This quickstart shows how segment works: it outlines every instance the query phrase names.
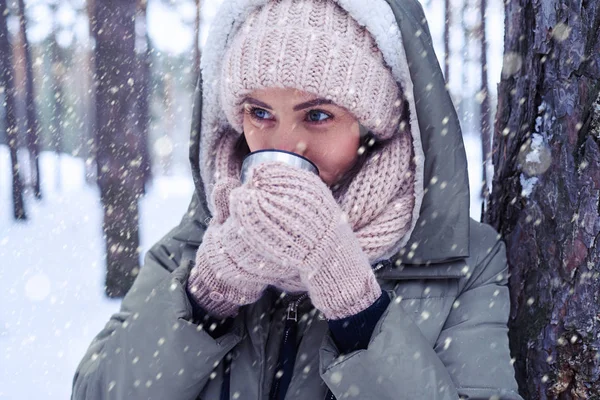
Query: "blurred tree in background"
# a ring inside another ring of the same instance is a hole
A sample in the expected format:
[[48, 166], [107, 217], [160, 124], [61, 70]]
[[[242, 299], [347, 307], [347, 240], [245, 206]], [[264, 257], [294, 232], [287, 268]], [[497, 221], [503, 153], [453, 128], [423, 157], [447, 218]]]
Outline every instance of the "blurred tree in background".
[[26, 130], [26, 139], [27, 147], [30, 157], [30, 174], [35, 198], [39, 200], [42, 196], [40, 183], [41, 179], [40, 175], [39, 154], [39, 124], [35, 102], [35, 95], [32, 58], [30, 45], [26, 34], [27, 28], [27, 22], [25, 16], [25, 7], [24, 0], [17, 0], [19, 25], [19, 32], [18, 39], [20, 46], [15, 47], [21, 50], [20, 59], [23, 60], [22, 68], [25, 72], [24, 80], [25, 100], [25, 105], [26, 109], [24, 117], [25, 121], [24, 126]]
[[135, 25], [136, 3], [129, 0], [94, 0], [91, 23], [95, 41], [95, 92], [96, 108], [95, 139], [97, 146], [97, 176], [104, 213], [103, 229], [106, 241], [106, 261], [107, 265], [106, 294], [110, 297], [123, 297], [131, 286], [139, 269], [139, 221], [138, 200], [143, 191], [144, 181], [140, 169], [142, 162], [142, 136], [139, 130], [140, 126], [135, 124], [137, 115], [136, 88], [136, 72], [138, 64], [135, 55]]
[[147, 26], [147, 0], [138, 0], [135, 22], [136, 26], [135, 48], [136, 68], [135, 90], [137, 94], [134, 123], [138, 130], [140, 135], [140, 146], [139, 151], [140, 163], [139, 170], [142, 177], [142, 194], [144, 194], [146, 185], [150, 182], [152, 177], [149, 144], [149, 137], [150, 111], [149, 107], [151, 78], [151, 49]]
[[0, 0], [0, 93], [4, 98], [4, 125], [6, 133], [6, 138], [10, 151], [12, 178], [12, 187], [13, 215], [16, 220], [23, 220], [27, 219], [24, 207], [23, 194], [23, 187], [20, 172], [21, 168], [18, 159], [17, 151], [19, 146], [19, 130], [17, 112], [17, 103], [13, 64], [13, 48], [11, 45], [8, 32], [7, 21], [8, 12], [6, 0]]
[[[3, 0], [0, 68], [2, 73], [0, 119], [0, 144], [10, 144], [14, 218], [24, 219], [28, 192], [35, 199], [41, 200], [44, 177], [54, 183], [54, 190], [64, 191], [62, 180], [72, 172], [61, 168], [65, 155], [85, 159], [85, 179], [91, 186], [98, 184], [99, 194], [105, 215], [103, 229], [106, 242], [107, 282], [106, 293], [111, 297], [120, 297], [127, 291], [139, 267], [138, 202], [152, 182], [153, 169], [162, 174], [187, 172], [188, 133], [193, 90], [199, 69], [200, 0], [154, 0], [153, 13], [179, 18], [182, 29], [193, 37], [187, 48], [159, 52], [150, 38], [147, 0], [132, 2], [82, 0]], [[40, 168], [40, 154], [54, 152], [54, 166], [46, 172]]]

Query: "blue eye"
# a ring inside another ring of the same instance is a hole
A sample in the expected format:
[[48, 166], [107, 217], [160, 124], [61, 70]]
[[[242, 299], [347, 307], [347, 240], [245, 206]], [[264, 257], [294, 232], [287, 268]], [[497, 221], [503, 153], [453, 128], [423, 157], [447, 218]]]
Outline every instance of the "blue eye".
[[259, 119], [268, 119], [272, 118], [272, 115], [270, 113], [263, 109], [257, 108], [253, 108], [252, 111], [253, 116], [254, 116]]
[[[318, 124], [326, 122], [333, 118], [329, 113], [323, 111], [317, 110], [312, 110], [305, 112], [305, 121], [314, 124]], [[274, 120], [274, 117], [271, 113], [264, 109], [256, 107], [250, 108], [245, 108], [245, 112], [250, 115], [250, 117], [258, 121], [270, 121]]]
[[307, 117], [310, 122], [323, 122], [332, 117], [328, 114], [324, 112], [317, 110], [311, 110], [307, 112]]

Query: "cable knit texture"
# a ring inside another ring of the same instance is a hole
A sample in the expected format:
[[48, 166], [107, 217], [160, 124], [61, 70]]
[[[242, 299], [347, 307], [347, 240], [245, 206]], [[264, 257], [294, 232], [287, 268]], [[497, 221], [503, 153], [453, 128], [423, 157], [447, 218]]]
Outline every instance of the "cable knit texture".
[[343, 211], [348, 215], [348, 219], [357, 237], [361, 247], [368, 256], [371, 262], [392, 256], [406, 243], [411, 224], [415, 202], [414, 187], [414, 167], [411, 137], [409, 132], [400, 132], [380, 150], [373, 152], [360, 170], [347, 187], [334, 194]]
[[352, 112], [360, 121], [380, 139], [390, 138], [396, 134], [403, 104], [401, 92], [370, 33], [353, 19], [336, 3], [326, 0], [278, 0], [269, 2], [250, 15], [243, 24], [226, 51], [223, 63], [220, 94], [223, 110], [233, 128], [238, 132], [242, 132], [243, 114], [241, 104], [246, 96], [255, 90], [272, 87], [295, 88], [329, 99]]
[[358, 313], [371, 305], [382, 293], [366, 254], [362, 250], [345, 215], [338, 205], [327, 185], [315, 174], [280, 163], [264, 163], [254, 168], [252, 176], [249, 182], [231, 192], [230, 199], [232, 217], [241, 223], [244, 234], [242, 238], [246, 245], [265, 257], [268, 261], [281, 266], [282, 270], [290, 267], [298, 269], [302, 282], [308, 290], [313, 305], [323, 312], [328, 319], [339, 319]]
[[213, 199], [217, 210], [204, 236], [195, 258], [195, 267], [191, 270], [187, 285], [189, 293], [200, 306], [216, 317], [229, 317], [237, 314], [239, 306], [252, 303], [259, 299], [267, 285], [273, 285], [289, 292], [305, 291], [305, 286], [301, 283], [298, 271], [290, 266], [285, 267], [264, 257], [244, 239], [247, 235], [239, 219], [229, 215], [229, 199], [232, 191], [241, 184], [237, 179], [224, 179], [217, 184], [213, 193]]

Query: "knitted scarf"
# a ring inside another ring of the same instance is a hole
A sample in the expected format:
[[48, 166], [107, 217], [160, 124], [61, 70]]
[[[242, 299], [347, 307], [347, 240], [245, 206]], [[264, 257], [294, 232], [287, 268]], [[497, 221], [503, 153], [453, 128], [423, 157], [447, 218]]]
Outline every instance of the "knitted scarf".
[[[352, 228], [361, 246], [371, 263], [388, 258], [396, 253], [408, 242], [415, 202], [414, 179], [414, 162], [411, 132], [407, 129], [400, 132], [378, 149], [371, 152], [362, 166], [346, 186], [332, 192]], [[215, 157], [215, 181], [227, 177], [239, 179], [242, 160], [236, 154], [235, 149], [239, 134], [232, 129], [226, 129], [221, 135], [217, 145]], [[212, 202], [212, 193], [209, 200]]]

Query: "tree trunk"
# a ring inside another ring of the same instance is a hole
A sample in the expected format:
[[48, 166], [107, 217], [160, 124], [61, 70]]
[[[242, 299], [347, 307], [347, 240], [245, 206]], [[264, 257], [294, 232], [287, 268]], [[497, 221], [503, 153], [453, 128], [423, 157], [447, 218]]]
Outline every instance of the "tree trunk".
[[[173, 155], [175, 127], [175, 114], [174, 102], [176, 97], [174, 79], [171, 72], [168, 72], [163, 75], [164, 97], [164, 116], [165, 120], [164, 131], [164, 136], [160, 139], [162, 144], [160, 154], [162, 157], [162, 161], [164, 168], [163, 172], [167, 175], [171, 175], [174, 160]], [[166, 59], [167, 71], [173, 71], [173, 68], [170, 60], [167, 55]]]
[[505, 54], [496, 120], [493, 153], [495, 172], [485, 220], [501, 232], [507, 245], [512, 303], [509, 323], [511, 344], [521, 393], [525, 399], [600, 399], [600, 316], [598, 305], [600, 294], [600, 220], [598, 207], [600, 194], [600, 2], [565, 3], [554, 0], [505, 1]]
[[487, 6], [487, 0], [480, 0], [480, 24], [479, 28], [481, 49], [480, 64], [481, 62], [481, 87], [478, 97], [480, 104], [480, 121], [482, 152], [482, 184], [481, 197], [485, 203], [489, 195], [489, 182], [487, 170], [490, 161], [491, 143], [490, 108], [490, 94], [488, 81], [487, 58], [486, 14]]
[[23, 186], [20, 174], [20, 168], [17, 155], [18, 143], [18, 126], [16, 112], [16, 100], [13, 63], [13, 57], [11, 45], [7, 27], [7, 18], [8, 14], [6, 0], [0, 0], [0, 88], [0, 92], [4, 91], [5, 113], [5, 122], [7, 141], [9, 148], [11, 160], [12, 174], [12, 185], [13, 215], [15, 220], [26, 220], [27, 218], [25, 211], [23, 197]]
[[[88, 94], [84, 102], [87, 115], [85, 116], [86, 123], [84, 133], [87, 137], [85, 172], [85, 179], [88, 184], [96, 183], [97, 179], [97, 146], [95, 134], [96, 119], [95, 78], [95, 69], [94, 48], [93, 43], [90, 39], [90, 47], [85, 49], [87, 54], [86, 61], [86, 69], [85, 84], [88, 89]], [[89, 32], [90, 38], [94, 38], [93, 25], [93, 18], [95, 6], [95, 0], [88, 0], [86, 3], [86, 11], [89, 22]]]
[[139, 130], [140, 135], [139, 168], [143, 182], [141, 186], [141, 195], [145, 194], [146, 185], [152, 180], [151, 161], [149, 147], [149, 137], [150, 117], [149, 104], [150, 100], [151, 70], [150, 66], [151, 62], [151, 47], [147, 29], [147, 0], [138, 0], [138, 14], [136, 18], [136, 24], [140, 27], [136, 31], [138, 35], [137, 42], [143, 44], [136, 55], [138, 62], [138, 78], [136, 81], [138, 97], [136, 98], [137, 106], [136, 121], [135, 123]]
[[98, 181], [104, 213], [103, 229], [106, 237], [106, 259], [107, 263], [106, 294], [110, 297], [123, 297], [130, 288], [139, 270], [138, 198], [143, 180], [136, 167], [139, 145], [139, 137], [131, 116], [135, 114], [135, 23], [136, 3], [126, 0], [96, 0], [92, 22], [96, 42], [95, 51], [96, 73], [96, 139], [98, 146], [97, 158], [98, 166]]
[[[53, 30], [50, 47], [52, 66], [52, 79], [54, 94], [52, 98], [53, 104], [53, 116], [51, 120], [50, 131], [53, 139], [52, 141], [56, 157], [56, 166], [55, 175], [56, 189], [60, 190], [62, 186], [61, 179], [62, 175], [61, 166], [61, 155], [64, 151], [63, 136], [64, 138], [63, 128], [65, 115], [64, 108], [65, 99], [64, 98], [65, 92], [63, 87], [66, 71], [62, 50], [58, 44], [56, 38], [58, 34], [57, 29], [57, 24], [53, 21]], [[57, 20], [57, 5], [53, 5], [53, 20]]]
[[473, 78], [470, 74], [469, 67], [471, 61], [470, 46], [470, 40], [472, 33], [471, 28], [468, 22], [467, 14], [469, 10], [469, 0], [463, 0], [462, 4], [460, 17], [462, 34], [463, 36], [463, 46], [461, 52], [461, 63], [460, 67], [461, 75], [461, 90], [453, 98], [457, 99], [457, 106], [461, 124], [466, 127], [471, 126], [472, 117], [470, 119], [470, 101], [471, 97], [468, 93], [469, 83]]
[[96, 186], [95, 164], [93, 164], [95, 157], [92, 152], [93, 136], [93, 131], [91, 131], [92, 115], [91, 111], [93, 107], [92, 95], [93, 89], [92, 75], [94, 70], [91, 57], [92, 50], [90, 40], [82, 43], [74, 53], [73, 73], [80, 77], [77, 83], [76, 94], [76, 102], [78, 130], [79, 134], [77, 135], [78, 143], [78, 154], [84, 162], [84, 179], [87, 184]]
[[196, 4], [195, 32], [194, 41], [194, 67], [193, 76], [195, 77], [194, 82], [195, 83], [199, 77], [200, 71], [200, 60], [201, 56], [200, 45], [201, 20], [201, 0], [195, 0]]
[[444, 0], [445, 8], [444, 36], [444, 47], [445, 51], [444, 56], [444, 77], [447, 84], [450, 79], [450, 70], [449, 66], [450, 62], [450, 28], [452, 20], [451, 15], [452, 15], [451, 4], [451, 0]]
[[42, 198], [40, 183], [39, 150], [39, 133], [40, 131], [38, 118], [36, 110], [34, 88], [33, 67], [30, 47], [26, 32], [27, 31], [26, 24], [24, 0], [18, 0], [19, 25], [21, 38], [23, 45], [25, 64], [25, 87], [26, 97], [25, 101], [26, 105], [26, 130], [27, 146], [30, 156], [31, 180], [34, 191], [35, 198], [40, 199]]

